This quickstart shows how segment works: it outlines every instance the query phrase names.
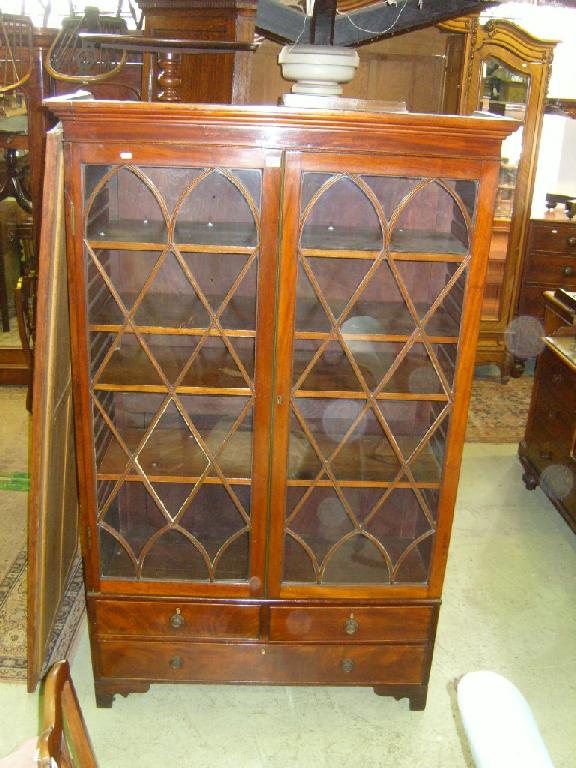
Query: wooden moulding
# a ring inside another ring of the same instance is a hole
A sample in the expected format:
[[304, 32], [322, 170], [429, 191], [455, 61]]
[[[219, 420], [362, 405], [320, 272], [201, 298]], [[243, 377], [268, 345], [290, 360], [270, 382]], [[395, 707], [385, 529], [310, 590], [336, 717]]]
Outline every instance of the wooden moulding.
[[[301, 130], [307, 130], [307, 148], [339, 149], [341, 131], [350, 150], [388, 152], [397, 155], [410, 154], [491, 159], [500, 158], [500, 142], [515, 129], [517, 121], [494, 117], [470, 117], [427, 115], [404, 113], [336, 112], [310, 110], [296, 110], [285, 107], [219, 106], [213, 107], [191, 104], [169, 104], [83, 100], [58, 97], [45, 100], [44, 105], [59, 118], [66, 121], [66, 136], [71, 140], [116, 142], [126, 145], [136, 141], [158, 142], [157, 125], [162, 122], [164, 137], [170, 141], [210, 144], [230, 143], [230, 135], [221, 132], [234, 129], [234, 140], [238, 145], [288, 149], [302, 146]], [[355, 129], [359, 132], [353, 139], [347, 131]], [[332, 128], [335, 117], [338, 121], [338, 133]]]

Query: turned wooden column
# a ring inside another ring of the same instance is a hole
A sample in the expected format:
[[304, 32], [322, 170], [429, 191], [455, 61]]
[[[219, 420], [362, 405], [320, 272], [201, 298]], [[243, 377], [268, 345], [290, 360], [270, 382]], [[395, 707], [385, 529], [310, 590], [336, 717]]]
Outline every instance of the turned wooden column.
[[[165, 54], [146, 56], [142, 82], [147, 83], [151, 100], [176, 101], [204, 103], [244, 103], [247, 99], [250, 76], [251, 52], [237, 52], [218, 54], [173, 54], [169, 60]], [[145, 15], [144, 28], [146, 35], [162, 38], [175, 38], [197, 40], [252, 42], [254, 34], [257, 3], [253, 0], [137, 0]]]
[[156, 80], [157, 86], [157, 98], [159, 101], [172, 102], [177, 102], [181, 101], [181, 88], [182, 84], [181, 69], [181, 55], [168, 50], [158, 54], [157, 61], [158, 74]]

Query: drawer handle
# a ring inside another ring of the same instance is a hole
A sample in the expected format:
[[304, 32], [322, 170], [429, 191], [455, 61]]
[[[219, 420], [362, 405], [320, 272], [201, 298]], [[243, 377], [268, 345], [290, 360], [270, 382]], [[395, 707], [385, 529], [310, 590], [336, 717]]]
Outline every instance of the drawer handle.
[[174, 656], [170, 659], [169, 664], [170, 668], [174, 670], [178, 670], [182, 668], [183, 666], [183, 661], [182, 657], [178, 656]]
[[567, 244], [572, 247], [576, 246], [576, 236], [571, 236], [567, 238]]
[[342, 670], [346, 673], [351, 673], [354, 668], [354, 664], [353, 660], [349, 658], [346, 658], [342, 660], [341, 665]]
[[549, 451], [540, 451], [540, 458], [544, 460], [552, 460], [552, 453]]
[[567, 277], [571, 277], [573, 275], [574, 271], [572, 267], [570, 266], [565, 266], [562, 270], [562, 272], [563, 276]]
[[185, 620], [181, 614], [179, 608], [177, 608], [175, 613], [170, 617], [170, 624], [173, 628], [177, 629], [182, 627], [186, 624]]
[[346, 621], [344, 627], [345, 634], [352, 635], [356, 634], [359, 629], [359, 624], [357, 620], [351, 615]]

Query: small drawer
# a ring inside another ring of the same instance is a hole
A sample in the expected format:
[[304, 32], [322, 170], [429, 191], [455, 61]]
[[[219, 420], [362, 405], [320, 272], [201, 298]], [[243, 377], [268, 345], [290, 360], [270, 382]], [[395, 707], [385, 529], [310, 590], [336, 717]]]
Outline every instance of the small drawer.
[[100, 641], [95, 645], [100, 673], [103, 677], [148, 680], [160, 682], [219, 682], [289, 684], [377, 685], [382, 684], [417, 685], [424, 684], [427, 670], [427, 646], [377, 645], [279, 645], [215, 643], [182, 643], [127, 640], [123, 641]]
[[91, 615], [93, 615], [100, 636], [113, 635], [166, 638], [173, 639], [224, 639], [233, 638], [258, 639], [260, 633], [259, 606], [210, 603], [192, 603], [184, 601], [148, 601], [97, 599], [92, 598], [89, 602]]
[[353, 643], [372, 642], [424, 642], [428, 640], [434, 616], [434, 608], [429, 606], [341, 607], [319, 607], [278, 606], [270, 608], [270, 641], [323, 642], [349, 642]]
[[553, 251], [561, 253], [576, 253], [576, 225], [562, 223], [546, 222], [540, 223], [532, 223], [530, 227], [530, 247], [538, 250]]
[[567, 287], [576, 286], [576, 248], [574, 254], [567, 256], [555, 255], [536, 252], [529, 252], [525, 274], [525, 281], [528, 283], [536, 283], [544, 286], [559, 287]]

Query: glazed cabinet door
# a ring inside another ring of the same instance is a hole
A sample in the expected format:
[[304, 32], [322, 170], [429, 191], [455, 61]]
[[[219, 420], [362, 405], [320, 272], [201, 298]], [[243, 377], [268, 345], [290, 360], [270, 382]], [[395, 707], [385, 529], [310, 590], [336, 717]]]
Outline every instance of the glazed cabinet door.
[[[462, 161], [325, 155], [293, 154], [287, 159], [284, 192], [284, 238], [281, 256], [275, 443], [272, 503], [274, 562], [271, 590], [281, 596], [368, 597], [427, 593], [442, 515], [449, 523], [458, 471], [471, 364], [465, 342], [473, 339], [478, 319], [483, 263], [472, 262], [478, 206], [483, 194], [481, 163]], [[460, 429], [449, 429], [456, 417]]]
[[267, 172], [262, 152], [170, 150], [169, 162], [162, 166], [162, 150], [133, 149], [129, 153], [112, 146], [93, 151], [83, 145], [78, 149], [80, 174], [76, 180], [79, 242], [71, 268], [71, 281], [75, 288], [77, 395], [81, 408], [84, 500], [88, 537], [90, 586], [105, 591], [241, 596], [260, 593], [262, 582], [270, 401], [269, 389], [271, 328], [267, 320], [273, 310], [275, 250], [271, 245], [277, 229], [276, 169]]

